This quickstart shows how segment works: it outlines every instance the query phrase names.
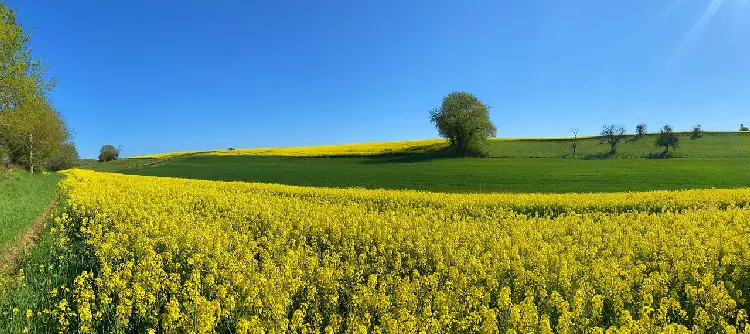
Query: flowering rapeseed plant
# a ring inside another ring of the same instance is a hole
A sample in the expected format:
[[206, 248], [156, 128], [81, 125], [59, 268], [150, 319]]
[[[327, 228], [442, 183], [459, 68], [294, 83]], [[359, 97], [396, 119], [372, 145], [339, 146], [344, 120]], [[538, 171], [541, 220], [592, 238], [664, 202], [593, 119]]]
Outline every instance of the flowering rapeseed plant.
[[501, 194], [469, 195], [377, 190], [311, 188], [276, 185], [145, 177], [72, 170], [61, 184], [70, 207], [58, 220], [59, 235], [65, 245], [80, 240], [95, 269], [81, 273], [56, 307], [60, 327], [85, 332], [100, 331], [180, 333], [241, 332], [395, 332], [399, 333], [468, 332], [496, 333], [501, 332], [577, 333], [590, 332], [740, 332], [746, 330], [750, 273], [750, 189], [602, 194]]

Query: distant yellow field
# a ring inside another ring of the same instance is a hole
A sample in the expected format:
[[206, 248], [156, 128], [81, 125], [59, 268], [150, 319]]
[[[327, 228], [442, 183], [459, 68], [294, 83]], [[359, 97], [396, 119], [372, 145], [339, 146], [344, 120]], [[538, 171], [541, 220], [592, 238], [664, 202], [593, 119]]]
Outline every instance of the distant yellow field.
[[389, 154], [424, 153], [440, 150], [447, 147], [447, 141], [443, 139], [427, 139], [425, 140], [416, 140], [389, 142], [381, 142], [315, 146], [272, 148], [251, 148], [231, 150], [200, 151], [184, 152], [176, 152], [137, 156], [130, 158], [149, 159], [158, 159], [169, 158], [189, 154], [195, 154], [225, 156], [247, 155], [268, 156], [298, 156], [303, 157], [326, 156], [363, 156]]
[[249, 155], [272, 156], [359, 156], [389, 154], [410, 153], [424, 153], [439, 150], [447, 147], [447, 141], [442, 139], [430, 139], [426, 140], [418, 140], [391, 142], [381, 142], [335, 145], [312, 146], [300, 147], [276, 148], [258, 148], [214, 151], [206, 154], [213, 155]]
[[[416, 140], [385, 142], [360, 143], [350, 144], [273, 148], [246, 148], [231, 150], [197, 151], [173, 152], [129, 157], [133, 159], [159, 159], [170, 158], [190, 154], [225, 156], [252, 155], [259, 156], [293, 156], [304, 157], [327, 156], [366, 156], [388, 154], [401, 154], [410, 153], [415, 154], [433, 152], [446, 148], [448, 144], [446, 139], [426, 139], [422, 140]], [[497, 141], [544, 140], [558, 140], [564, 138], [498, 138], [490, 140]], [[578, 138], [589, 138], [594, 136], [582, 136]]]
[[209, 153], [214, 151], [186, 151], [182, 152], [172, 152], [153, 154], [137, 156], [129, 157], [125, 159], [162, 159], [175, 157], [190, 154]]

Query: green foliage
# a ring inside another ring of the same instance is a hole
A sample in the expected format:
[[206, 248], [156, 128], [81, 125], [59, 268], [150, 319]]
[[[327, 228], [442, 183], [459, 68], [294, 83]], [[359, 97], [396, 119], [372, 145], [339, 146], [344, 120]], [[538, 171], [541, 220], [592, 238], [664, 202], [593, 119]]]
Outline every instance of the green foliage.
[[656, 145], [659, 146], [665, 147], [665, 153], [669, 153], [669, 147], [676, 148], [679, 143], [679, 138], [673, 131], [672, 127], [669, 125], [665, 125], [662, 129], [659, 135], [656, 140]]
[[610, 145], [610, 153], [616, 153], [616, 146], [625, 136], [625, 127], [620, 125], [604, 125], [600, 135], [602, 136], [602, 140], [606, 143]]
[[747, 127], [743, 125], [745, 124], [741, 124], [739, 130], [740, 131], [750, 131], [750, 129]]
[[112, 145], [103, 145], [101, 149], [100, 148], [100, 153], [98, 158], [99, 162], [107, 162], [119, 159], [120, 149], [116, 148]]
[[[26, 328], [31, 333], [59, 333], [59, 320], [53, 315], [60, 310], [51, 307], [53, 299], [52, 291], [61, 299], [72, 295], [72, 289], [61, 289], [62, 286], [69, 287], [75, 287], [75, 277], [84, 270], [91, 270], [88, 266], [84, 266], [84, 261], [89, 260], [78, 253], [85, 246], [79, 240], [70, 240], [64, 243], [60, 243], [60, 231], [54, 223], [47, 222], [54, 227], [44, 231], [34, 246], [20, 260], [19, 266], [24, 274], [8, 278], [5, 282], [0, 282], [0, 333], [24, 333]], [[31, 317], [27, 317], [28, 310], [32, 310]], [[58, 206], [57, 211], [62, 211]]]
[[79, 163], [79, 156], [77, 151], [75, 147], [72, 143], [67, 142], [62, 144], [52, 158], [48, 161], [46, 166], [47, 170], [54, 171], [58, 171], [71, 168], [77, 166]]
[[44, 166], [70, 137], [67, 127], [60, 113], [51, 106], [45, 98], [33, 98], [14, 108], [0, 113], [0, 130], [4, 137], [11, 154], [11, 160], [21, 164], [33, 173], [34, 169]]
[[487, 154], [486, 145], [486, 139], [496, 135], [496, 128], [489, 119], [489, 107], [481, 102], [477, 97], [469, 93], [456, 91], [444, 97], [440, 107], [430, 111], [430, 119], [437, 129], [441, 137], [447, 138], [458, 156], [483, 156]]
[[2, 38], [0, 45], [0, 143], [8, 149], [8, 157], [13, 162], [21, 164], [33, 173], [34, 169], [44, 166], [51, 157], [69, 137], [69, 132], [63, 118], [50, 102], [45, 94], [55, 85], [55, 80], [45, 80], [44, 76], [46, 69], [40, 61], [31, 56], [30, 37], [16, 21], [15, 13], [2, 3], [0, 3], [0, 34]]
[[16, 21], [15, 13], [8, 8], [4, 3], [0, 2], [0, 35], [2, 39], [0, 46], [0, 80], [0, 112], [19, 106], [29, 99], [43, 97], [46, 91], [54, 86], [54, 80], [45, 81], [44, 76], [46, 69], [40, 60], [33, 59], [30, 52], [31, 48], [29, 43], [30, 37]]

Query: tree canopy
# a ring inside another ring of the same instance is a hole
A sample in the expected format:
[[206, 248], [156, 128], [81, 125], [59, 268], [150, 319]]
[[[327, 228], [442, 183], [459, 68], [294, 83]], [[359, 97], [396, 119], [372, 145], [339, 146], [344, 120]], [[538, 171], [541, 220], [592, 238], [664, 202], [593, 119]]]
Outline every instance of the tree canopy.
[[35, 167], [43, 167], [71, 136], [63, 116], [51, 103], [46, 94], [54, 85], [55, 79], [46, 80], [44, 76], [46, 69], [40, 60], [33, 58], [30, 52], [30, 37], [16, 21], [15, 13], [0, 1], [0, 146], [4, 146], [11, 162], [22, 164], [33, 173]]
[[106, 162], [115, 160], [119, 159], [120, 149], [116, 148], [112, 145], [103, 145], [100, 151], [99, 157], [98, 157], [100, 162]]
[[616, 125], [605, 125], [602, 130], [601, 135], [606, 143], [610, 145], [610, 153], [616, 153], [616, 146], [625, 136], [626, 131], [624, 126], [620, 125]]
[[673, 132], [673, 128], [669, 125], [664, 125], [659, 135], [656, 140], [656, 145], [659, 146], [665, 147], [665, 153], [669, 153], [669, 147], [676, 148], [679, 142], [679, 138], [676, 133]]
[[489, 107], [483, 103], [474, 95], [466, 92], [456, 91], [444, 97], [441, 106], [430, 111], [430, 118], [441, 136], [448, 139], [451, 146], [459, 156], [481, 156], [486, 154], [484, 144], [487, 138], [496, 136], [496, 128], [489, 118]]

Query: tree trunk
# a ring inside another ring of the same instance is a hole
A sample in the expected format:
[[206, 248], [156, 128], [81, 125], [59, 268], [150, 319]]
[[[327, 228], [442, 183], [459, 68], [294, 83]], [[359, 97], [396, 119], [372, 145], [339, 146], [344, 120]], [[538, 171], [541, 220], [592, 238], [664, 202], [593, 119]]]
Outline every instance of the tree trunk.
[[34, 173], [33, 154], [33, 134], [29, 134], [29, 158], [30, 174], [32, 174]]

